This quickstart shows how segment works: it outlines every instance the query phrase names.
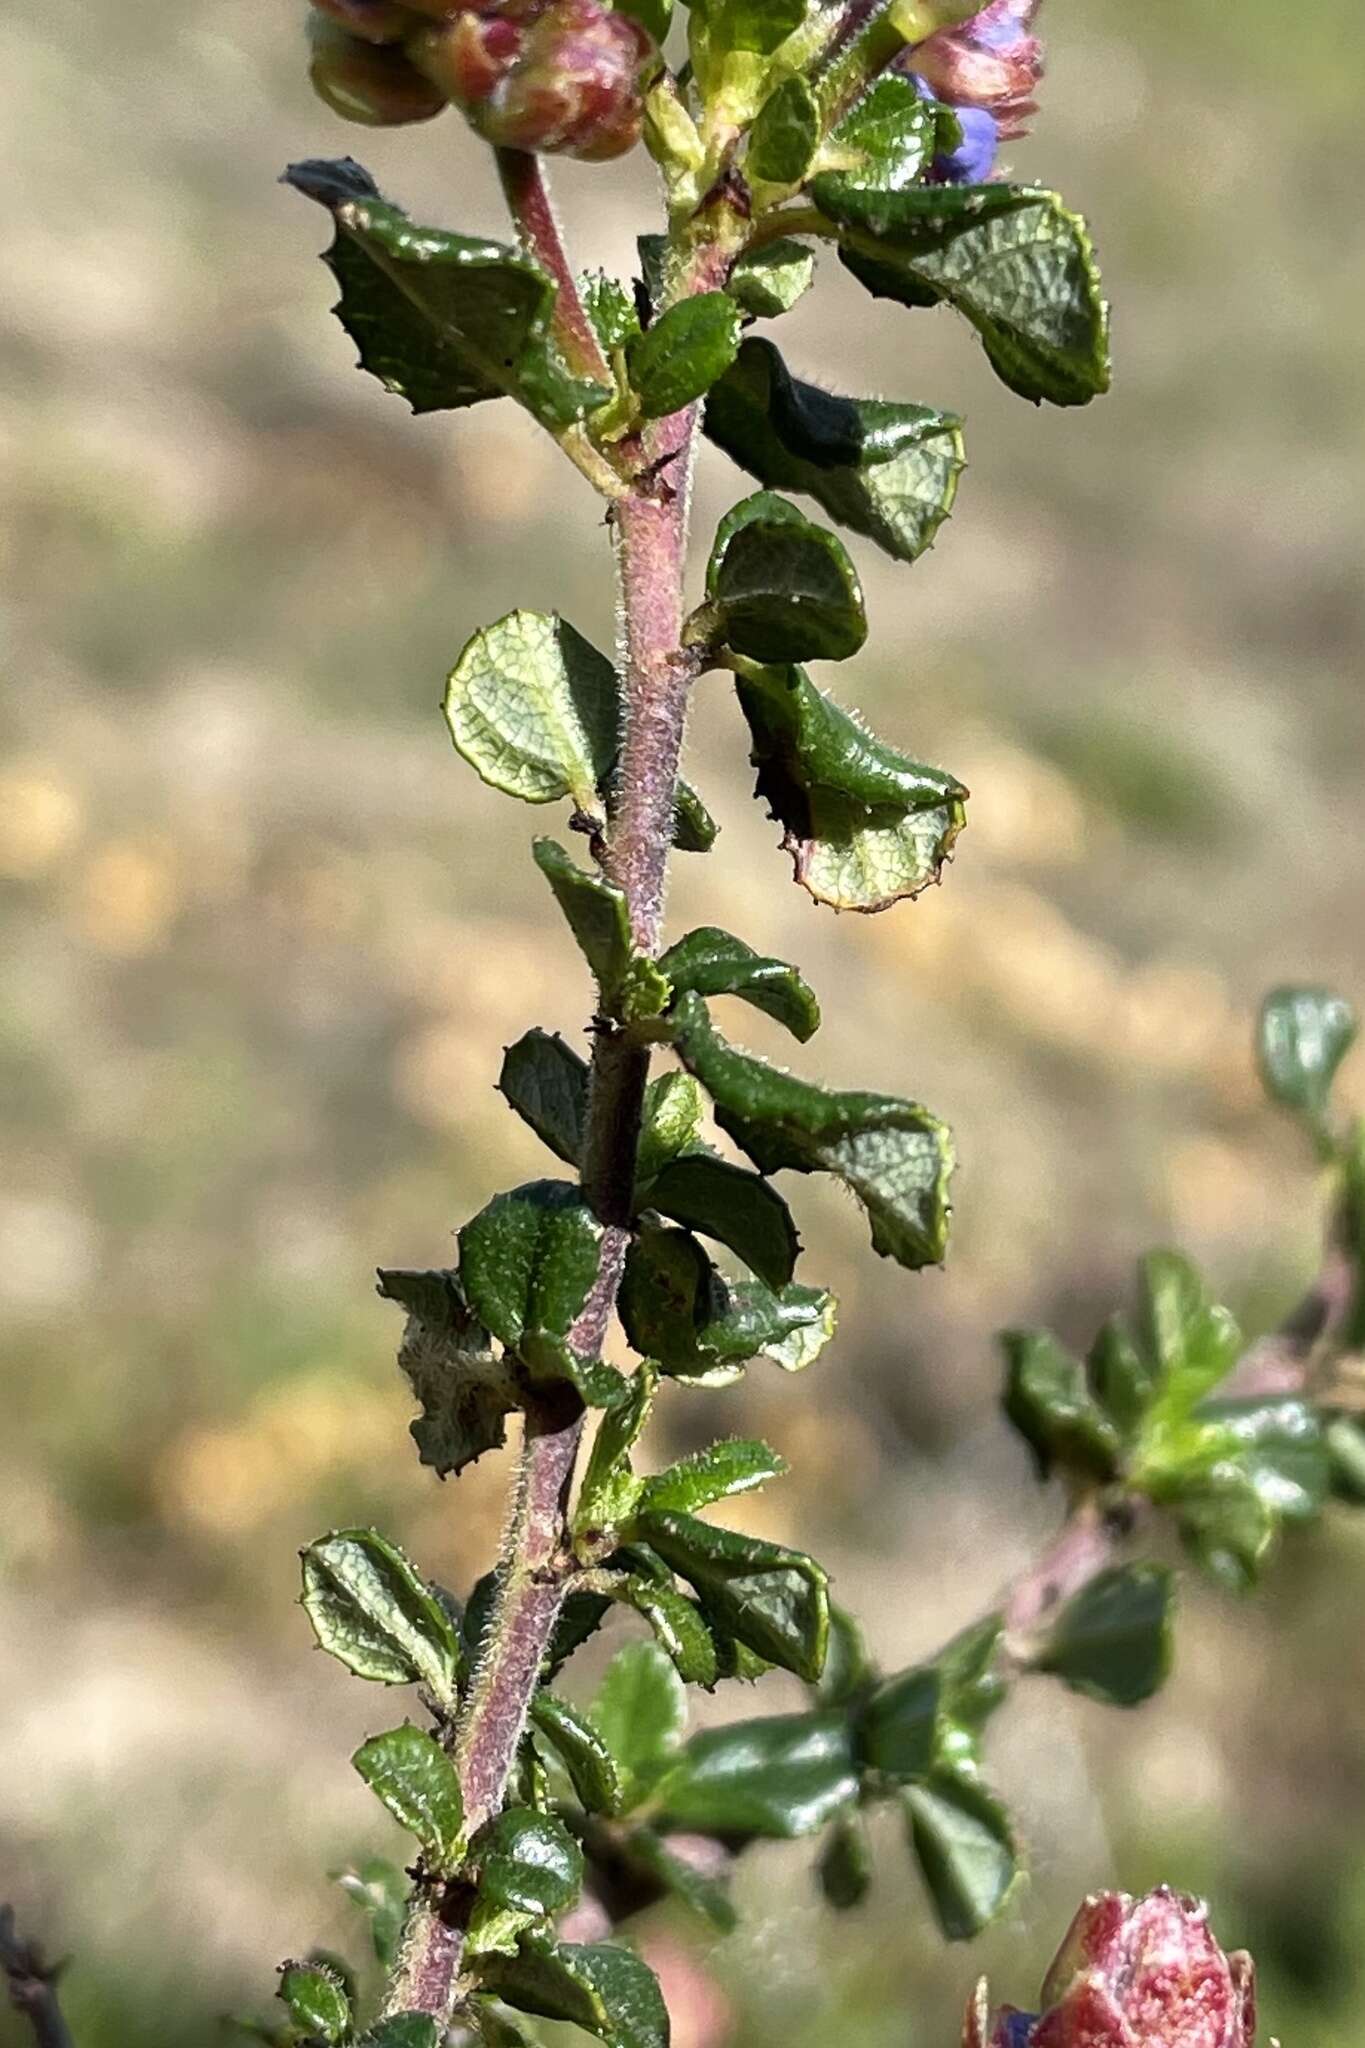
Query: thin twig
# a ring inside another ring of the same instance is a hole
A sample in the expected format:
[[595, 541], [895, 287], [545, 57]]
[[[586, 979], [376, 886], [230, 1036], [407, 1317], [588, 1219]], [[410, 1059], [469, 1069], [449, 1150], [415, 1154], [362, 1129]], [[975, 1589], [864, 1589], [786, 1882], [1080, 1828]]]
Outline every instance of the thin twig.
[[584, 306], [564, 245], [540, 157], [522, 150], [498, 148], [495, 154], [506, 200], [525, 248], [554, 279], [558, 288], [554, 314], [555, 330], [572, 369], [612, 387], [613, 376]]
[[60, 2008], [57, 1986], [64, 1964], [48, 1964], [38, 1943], [19, 1938], [12, 1906], [0, 1906], [0, 1966], [4, 1969], [11, 2006], [29, 2021], [38, 2048], [74, 2048], [73, 2039]]

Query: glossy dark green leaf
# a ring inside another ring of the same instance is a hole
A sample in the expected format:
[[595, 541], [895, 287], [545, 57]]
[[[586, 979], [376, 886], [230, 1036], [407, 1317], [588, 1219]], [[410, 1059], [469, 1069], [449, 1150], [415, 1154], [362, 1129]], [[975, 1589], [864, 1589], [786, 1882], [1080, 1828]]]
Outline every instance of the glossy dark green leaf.
[[1228, 1461], [1196, 1475], [1180, 1487], [1172, 1500], [1182, 1540], [1196, 1561], [1220, 1584], [1235, 1592], [1245, 1592], [1257, 1582], [1278, 1534], [1276, 1515], [1251, 1474], [1236, 1462]]
[[791, 1371], [809, 1363], [833, 1332], [834, 1309], [831, 1297], [820, 1290], [790, 1285], [774, 1291], [761, 1282], [727, 1284], [689, 1232], [645, 1225], [628, 1252], [618, 1308], [628, 1338], [642, 1356], [655, 1358], [668, 1375], [698, 1381], [719, 1370], [721, 1383], [736, 1376], [747, 1361], [763, 1354]]
[[724, 291], [715, 291], [690, 298], [671, 307], [627, 347], [627, 361], [631, 383], [645, 417], [667, 417], [701, 398], [732, 363], [740, 343], [741, 311]]
[[460, 1781], [453, 1764], [435, 1739], [409, 1723], [365, 1742], [352, 1758], [355, 1768], [396, 1820], [413, 1834], [435, 1866], [450, 1867], [462, 1853], [463, 1805]]
[[560, 1160], [572, 1166], [579, 1165], [587, 1112], [588, 1064], [559, 1036], [534, 1028], [506, 1050], [497, 1086], [512, 1107]]
[[720, 829], [698, 793], [684, 781], [680, 781], [675, 796], [675, 807], [672, 843], [678, 851], [708, 853], [714, 844]]
[[637, 1159], [637, 1196], [654, 1181], [655, 1176], [676, 1156], [695, 1147], [705, 1108], [701, 1092], [693, 1077], [684, 1073], [670, 1072], [656, 1077], [647, 1087]]
[[751, 1836], [793, 1840], [816, 1832], [857, 1796], [858, 1782], [845, 1715], [836, 1711], [747, 1720], [730, 1726], [705, 1730], [694, 1736], [656, 1793], [660, 1811], [671, 1825], [735, 1840]]
[[813, 659], [842, 660], [857, 652], [867, 637], [867, 621], [861, 585], [849, 555], [835, 535], [806, 518], [795, 505], [771, 492], [760, 492], [736, 506], [719, 527], [707, 572], [707, 632], [734, 653], [763, 662], [796, 662]]
[[580, 1530], [610, 1529], [630, 1516], [643, 1484], [633, 1474], [630, 1455], [648, 1419], [653, 1403], [658, 1374], [651, 1361], [641, 1363], [632, 1383], [627, 1400], [602, 1414], [585, 1469], [575, 1516], [575, 1527]]
[[707, 436], [766, 487], [812, 496], [838, 524], [870, 538], [895, 559], [910, 563], [928, 548], [953, 506], [965, 458], [959, 419], [924, 406], [838, 396], [792, 377], [775, 346], [753, 335], [742, 343], [736, 362], [708, 395], [704, 424]]
[[1132, 1707], [1150, 1698], [1163, 1685], [1171, 1666], [1174, 1599], [1174, 1577], [1164, 1565], [1139, 1563], [1114, 1567], [1097, 1575], [1067, 1602], [1051, 1626], [1046, 1644], [1033, 1659], [1034, 1668], [1061, 1677], [1072, 1689], [1110, 1705]]
[[613, 1817], [622, 1812], [625, 1794], [621, 1771], [593, 1723], [553, 1692], [543, 1689], [536, 1693], [530, 1712], [532, 1722], [563, 1763], [578, 1798], [587, 1811]]
[[669, 2030], [667, 2013], [655, 1976], [644, 1962], [628, 1950], [613, 1944], [576, 1945], [555, 1943], [547, 1937], [523, 1936], [516, 1958], [489, 1957], [480, 1972], [484, 1985], [517, 2010], [578, 2025], [616, 2048], [668, 2048]]
[[1305, 1119], [1314, 1128], [1320, 1127], [1325, 1117], [1336, 1072], [1356, 1039], [1360, 1020], [1347, 1000], [1322, 987], [1282, 987], [1272, 992], [1263, 1003], [1259, 1017], [1257, 1047], [1262, 1080], [1271, 1099]]
[[856, 1719], [856, 1741], [860, 1761], [901, 1784], [928, 1779], [938, 1751], [943, 1689], [942, 1675], [931, 1666], [918, 1666], [890, 1679], [876, 1689]]
[[421, 1462], [443, 1478], [505, 1443], [505, 1416], [520, 1405], [521, 1393], [508, 1362], [495, 1355], [489, 1334], [469, 1309], [455, 1272], [405, 1272], [381, 1270], [377, 1276], [379, 1295], [403, 1306], [408, 1313], [397, 1360], [423, 1412], [409, 1425]]
[[855, 1811], [837, 1816], [824, 1843], [817, 1867], [818, 1880], [825, 1899], [838, 1911], [850, 1910], [863, 1903], [870, 1889], [872, 1876], [871, 1850], [862, 1816]]
[[976, 1764], [982, 1728], [1006, 1697], [1007, 1683], [997, 1668], [999, 1651], [1004, 1637], [1004, 1617], [995, 1612], [968, 1626], [937, 1653], [932, 1663], [942, 1682], [943, 1725], [939, 1734], [940, 1757], [952, 1765]]
[[1330, 1485], [1330, 1468], [1321, 1415], [1308, 1399], [1288, 1395], [1213, 1400], [1203, 1403], [1196, 1413], [1199, 1424], [1209, 1433], [1209, 1458], [1214, 1463], [1231, 1456], [1250, 1477], [1270, 1509], [1280, 1519], [1295, 1522], [1310, 1521], [1324, 1506]]
[[599, 788], [614, 762], [619, 745], [619, 682], [611, 663], [561, 617], [516, 609], [475, 633], [465, 646], [447, 680], [443, 711], [456, 749], [489, 786], [533, 804], [570, 797], [579, 811], [592, 815], [600, 813]]
[[1142, 1355], [1122, 1315], [1113, 1315], [1101, 1327], [1086, 1357], [1087, 1379], [1091, 1391], [1126, 1443], [1137, 1432], [1153, 1393], [1158, 1377], [1156, 1365]]
[[1114, 1423], [1091, 1392], [1085, 1368], [1047, 1332], [1015, 1330], [1001, 1334], [1007, 1369], [1004, 1409], [1011, 1423], [1031, 1448], [1040, 1476], [1045, 1478], [1056, 1468], [1103, 1481], [1115, 1476], [1122, 1443]]
[[391, 2015], [376, 2022], [373, 2028], [367, 2031], [358, 2044], [358, 2048], [440, 2048], [442, 2030], [434, 2018], [425, 2013], [411, 2011]]
[[335, 1873], [335, 1881], [366, 1916], [376, 1960], [387, 1971], [392, 1968], [397, 1955], [407, 1907], [409, 1881], [404, 1872], [388, 1860], [376, 1857], [367, 1859], [358, 1865]]
[[753, 669], [737, 681], [737, 694], [752, 737], [751, 759], [758, 771], [756, 789], [784, 830], [783, 849], [792, 856], [795, 879], [818, 901], [834, 908], [873, 912], [917, 895], [939, 879], [965, 822], [966, 791], [951, 775], [913, 762], [876, 739], [848, 713], [812, 685], [802, 668]]
[[850, 184], [833, 174], [816, 180], [813, 189], [823, 211], [850, 231], [840, 252], [844, 263], [872, 294], [916, 306], [941, 302], [952, 305], [978, 330], [997, 375], [1023, 397], [1065, 405], [1083, 404], [1110, 387], [1108, 313], [1086, 224], [1049, 191], [1008, 185], [910, 187], [892, 191]]
[[556, 1815], [516, 1806], [506, 1808], [483, 1828], [475, 1845], [480, 1897], [496, 1907], [537, 1916], [553, 1915], [566, 1909], [577, 1897], [584, 1876], [581, 1848]]
[[497, 1197], [459, 1232], [461, 1281], [472, 1309], [495, 1336], [520, 1356], [534, 1374], [563, 1375], [565, 1342], [596, 1278], [602, 1230], [577, 1185], [539, 1180]]
[[335, 1973], [324, 1966], [310, 1962], [289, 1962], [282, 1966], [277, 1995], [288, 2009], [294, 2022], [308, 2037], [330, 2044], [340, 2043], [349, 2037], [352, 2025], [351, 2005], [344, 1986]]
[[[808, 246], [792, 238], [782, 238], [739, 256], [727, 282], [727, 290], [743, 311], [757, 318], [775, 318], [791, 309], [814, 282], [815, 256]], [[780, 484], [780, 479], [764, 477], [762, 481]]]
[[1324, 1442], [1328, 1457], [1331, 1490], [1335, 1497], [1356, 1506], [1365, 1504], [1365, 1426], [1353, 1416], [1336, 1415], [1328, 1421], [1324, 1434]]
[[820, 115], [814, 92], [804, 76], [798, 73], [784, 79], [766, 99], [751, 130], [744, 170], [749, 180], [779, 186], [796, 186], [803, 180], [814, 159], [820, 135]]
[[731, 934], [718, 927], [700, 927], [688, 933], [662, 955], [659, 964], [677, 992], [693, 991], [707, 997], [734, 995], [773, 1018], [803, 1043], [813, 1036], [821, 1021], [816, 995], [795, 967], [775, 957], [762, 955]]
[[642, 1517], [667, 1510], [692, 1514], [722, 1499], [754, 1489], [788, 1472], [787, 1462], [769, 1446], [757, 1440], [728, 1439], [717, 1442], [681, 1460], [644, 1482], [637, 1508]]
[[855, 1617], [836, 1603], [832, 1602], [826, 1660], [815, 1690], [818, 1701], [827, 1706], [847, 1706], [854, 1702], [875, 1676], [861, 1627]]
[[533, 857], [546, 877], [583, 954], [598, 981], [605, 1004], [614, 1003], [624, 985], [633, 959], [629, 915], [624, 891], [601, 876], [579, 868], [562, 846], [549, 838], [533, 841]]
[[712, 1689], [723, 1673], [715, 1639], [698, 1605], [669, 1584], [627, 1573], [614, 1581], [613, 1598], [640, 1613], [650, 1624], [659, 1648], [669, 1657], [682, 1682]]
[[768, 1180], [700, 1148], [670, 1161], [649, 1185], [646, 1193], [650, 1208], [727, 1246], [769, 1287], [781, 1291], [790, 1283], [801, 1244], [789, 1208]]
[[687, 1704], [684, 1685], [668, 1655], [653, 1641], [636, 1641], [620, 1649], [605, 1672], [590, 1708], [591, 1718], [623, 1776], [629, 1806], [659, 1777], [680, 1745], [687, 1721]]
[[867, 193], [885, 194], [904, 191], [916, 185], [937, 150], [937, 106], [922, 96], [911, 78], [893, 72], [878, 78], [832, 132], [819, 157], [819, 175], [810, 187], [817, 204], [834, 218], [841, 218], [840, 203]]
[[903, 1794], [912, 1842], [941, 1930], [949, 1940], [971, 1940], [998, 1915], [1018, 1873], [1017, 1854], [1007, 1816], [999, 1802], [981, 1783], [967, 1776], [943, 1773], [926, 1785], [909, 1786]]
[[827, 1574], [806, 1554], [708, 1524], [678, 1512], [660, 1512], [637, 1517], [638, 1532], [672, 1569], [693, 1586], [705, 1611], [721, 1628], [764, 1658], [814, 1683], [823, 1666], [828, 1631]]
[[357, 346], [362, 366], [412, 405], [415, 412], [462, 407], [506, 392], [552, 429], [562, 429], [604, 404], [611, 395], [605, 386], [568, 374], [552, 338], [556, 283], [527, 256], [499, 243], [414, 225], [400, 209], [383, 200], [368, 173], [350, 159], [295, 164], [284, 181], [330, 210], [337, 232], [325, 259], [342, 289], [337, 315]]
[[359, 1676], [389, 1684], [423, 1683], [446, 1707], [455, 1702], [460, 1664], [459, 1640], [448, 1614], [397, 1547], [371, 1529], [337, 1531], [307, 1546], [302, 1553], [302, 1602], [320, 1646]]
[[699, 1869], [665, 1837], [646, 1827], [636, 1827], [624, 1841], [623, 1852], [631, 1864], [641, 1868], [669, 1893], [683, 1903], [719, 1934], [729, 1934], [737, 1925], [737, 1916], [724, 1880]]
[[711, 1025], [703, 999], [688, 993], [677, 1005], [676, 1043], [682, 1059], [710, 1094], [720, 1123], [766, 1174], [785, 1168], [803, 1172], [827, 1172], [846, 1182], [870, 1214], [874, 1250], [912, 1269], [941, 1261], [946, 1250], [949, 1213], [948, 1186], [955, 1159], [947, 1127], [919, 1106], [898, 1098], [868, 1093], [828, 1091], [799, 1080], [727, 1045]]

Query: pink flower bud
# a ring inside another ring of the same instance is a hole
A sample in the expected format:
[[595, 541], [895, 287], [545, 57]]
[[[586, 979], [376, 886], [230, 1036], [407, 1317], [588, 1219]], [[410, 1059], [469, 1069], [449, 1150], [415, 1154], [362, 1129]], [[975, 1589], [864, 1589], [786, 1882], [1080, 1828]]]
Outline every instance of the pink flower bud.
[[1253, 2048], [1256, 2021], [1254, 1967], [1246, 1954], [1224, 1955], [1209, 1928], [1206, 1906], [1163, 1887], [1141, 1899], [1114, 1893], [1096, 1894], [1084, 1903], [1043, 1983], [1042, 2012], [1034, 2017], [1006, 2007], [991, 2015], [984, 1983], [977, 1988], [964, 2025], [963, 2048]]
[[917, 46], [910, 61], [914, 72], [925, 80], [937, 97], [955, 106], [984, 108], [993, 114], [1005, 139], [1020, 137], [1036, 108], [1033, 97], [1043, 70], [1043, 46], [1030, 28], [1041, 0], [996, 0], [956, 28], [939, 31]]
[[550, 154], [561, 153], [596, 161], [620, 155], [639, 140], [643, 122], [643, 75], [656, 52], [648, 33], [629, 17], [592, 0], [507, 0], [493, 8], [464, 11], [443, 26], [419, 33], [407, 46], [414, 62], [465, 113], [478, 133], [493, 144]]
[[429, 119], [442, 111], [446, 100], [410, 62], [399, 47], [382, 47], [346, 32], [333, 20], [315, 11], [309, 22], [310, 80], [319, 97], [344, 118], [370, 126], [397, 125]]

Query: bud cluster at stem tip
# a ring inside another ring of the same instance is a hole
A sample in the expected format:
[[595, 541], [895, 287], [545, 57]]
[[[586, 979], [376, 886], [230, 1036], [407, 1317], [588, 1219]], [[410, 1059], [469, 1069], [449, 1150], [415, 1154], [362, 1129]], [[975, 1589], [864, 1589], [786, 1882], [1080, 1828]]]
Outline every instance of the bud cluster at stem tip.
[[322, 98], [342, 116], [371, 125], [394, 125], [431, 118], [450, 103], [460, 108], [483, 139], [500, 146], [604, 161], [636, 144], [642, 131], [644, 94], [659, 60], [653, 40], [639, 23], [596, 0], [497, 0], [497, 4], [453, 6], [444, 0], [315, 0], [310, 26], [312, 83]]
[[984, 181], [994, 169], [1001, 141], [1021, 138], [1036, 108], [1034, 96], [1043, 69], [1043, 48], [1031, 28], [1041, 0], [995, 0], [963, 22], [937, 30], [908, 51], [901, 64], [914, 78], [922, 93], [953, 108], [962, 131], [961, 143], [935, 163], [934, 178], [942, 183], [972, 183]]
[[1254, 1966], [1246, 1953], [1223, 1954], [1209, 1926], [1206, 1907], [1163, 1886], [1139, 1900], [1122, 1893], [1096, 1894], [1084, 1902], [1042, 1985], [1042, 2011], [1034, 2015], [1008, 2006], [991, 2013], [985, 1981], [978, 1986], [964, 2025], [963, 2048], [1253, 2048], [1256, 2023]]

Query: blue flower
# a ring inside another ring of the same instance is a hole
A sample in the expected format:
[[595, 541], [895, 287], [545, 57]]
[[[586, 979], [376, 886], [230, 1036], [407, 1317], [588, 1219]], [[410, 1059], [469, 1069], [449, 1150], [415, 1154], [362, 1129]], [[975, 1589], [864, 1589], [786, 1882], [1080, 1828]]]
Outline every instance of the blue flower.
[[930, 175], [935, 182], [946, 184], [976, 184], [985, 182], [995, 168], [1000, 142], [999, 124], [991, 113], [984, 108], [961, 107], [953, 109], [962, 131], [962, 140], [952, 151], [935, 158]]

